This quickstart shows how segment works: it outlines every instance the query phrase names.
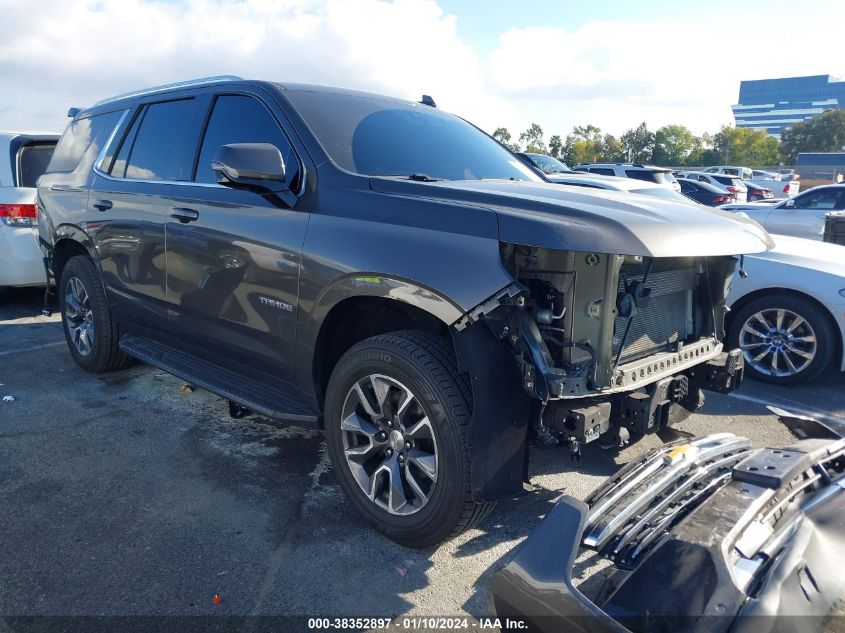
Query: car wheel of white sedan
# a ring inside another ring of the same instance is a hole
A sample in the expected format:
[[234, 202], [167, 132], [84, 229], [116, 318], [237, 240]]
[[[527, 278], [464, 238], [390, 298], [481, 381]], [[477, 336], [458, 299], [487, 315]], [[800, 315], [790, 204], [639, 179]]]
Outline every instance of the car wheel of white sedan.
[[753, 378], [776, 384], [796, 384], [814, 379], [826, 369], [832, 358], [835, 347], [834, 331], [826, 313], [812, 301], [797, 295], [773, 294], [753, 300], [738, 310], [732, 319], [728, 339], [731, 347], [742, 349], [748, 374]]

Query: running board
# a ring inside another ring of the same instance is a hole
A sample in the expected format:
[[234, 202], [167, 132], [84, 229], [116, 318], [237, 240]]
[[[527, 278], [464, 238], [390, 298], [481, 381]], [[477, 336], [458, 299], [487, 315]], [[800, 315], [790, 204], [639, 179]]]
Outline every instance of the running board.
[[125, 352], [141, 361], [157, 367], [175, 376], [237, 404], [258, 414], [271, 418], [309, 426], [316, 426], [319, 417], [305, 404], [292, 398], [284, 392], [265, 385], [235, 372], [160, 343], [134, 335], [124, 335], [120, 340], [119, 347]]

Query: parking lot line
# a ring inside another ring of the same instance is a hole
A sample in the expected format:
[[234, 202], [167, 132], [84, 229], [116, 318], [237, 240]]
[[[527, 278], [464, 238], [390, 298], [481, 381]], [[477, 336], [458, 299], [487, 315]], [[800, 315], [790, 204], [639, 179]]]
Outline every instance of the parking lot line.
[[56, 347], [57, 346], [66, 345], [66, 341], [59, 341], [57, 342], [49, 343], [40, 345], [4, 351], [0, 351], [0, 357], [23, 352], [34, 351], [46, 348]]

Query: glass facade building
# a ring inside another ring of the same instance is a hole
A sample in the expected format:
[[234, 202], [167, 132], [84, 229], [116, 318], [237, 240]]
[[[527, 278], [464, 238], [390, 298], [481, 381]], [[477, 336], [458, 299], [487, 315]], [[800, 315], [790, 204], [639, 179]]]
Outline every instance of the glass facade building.
[[779, 138], [782, 129], [790, 127], [796, 123], [807, 120], [827, 109], [845, 109], [845, 81], [835, 79], [827, 75], [741, 81], [738, 103], [732, 106], [736, 127], [763, 129], [772, 135]]

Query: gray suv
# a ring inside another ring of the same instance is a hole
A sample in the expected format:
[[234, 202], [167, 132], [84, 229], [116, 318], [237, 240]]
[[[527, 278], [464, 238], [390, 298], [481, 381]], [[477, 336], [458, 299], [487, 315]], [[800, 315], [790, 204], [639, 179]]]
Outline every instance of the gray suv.
[[228, 399], [233, 416], [257, 414], [324, 429], [336, 474], [353, 508], [380, 531], [400, 543], [424, 547], [455, 535], [485, 517], [496, 499], [523, 492], [529, 442], [537, 437], [577, 447], [604, 434], [613, 440], [665, 428], [699, 406], [701, 389], [732, 390], [742, 377], [742, 357], [722, 351], [725, 294], [739, 254], [762, 251], [770, 245], [768, 235], [751, 220], [678, 202], [568, 189], [546, 181], [488, 136], [464, 120], [438, 110], [428, 98], [419, 103], [339, 89], [222, 77], [166, 86], [108, 99], [74, 114], [38, 187], [40, 242], [59, 293], [62, 318], [70, 352], [81, 367], [94, 373], [118, 370], [135, 357]]

